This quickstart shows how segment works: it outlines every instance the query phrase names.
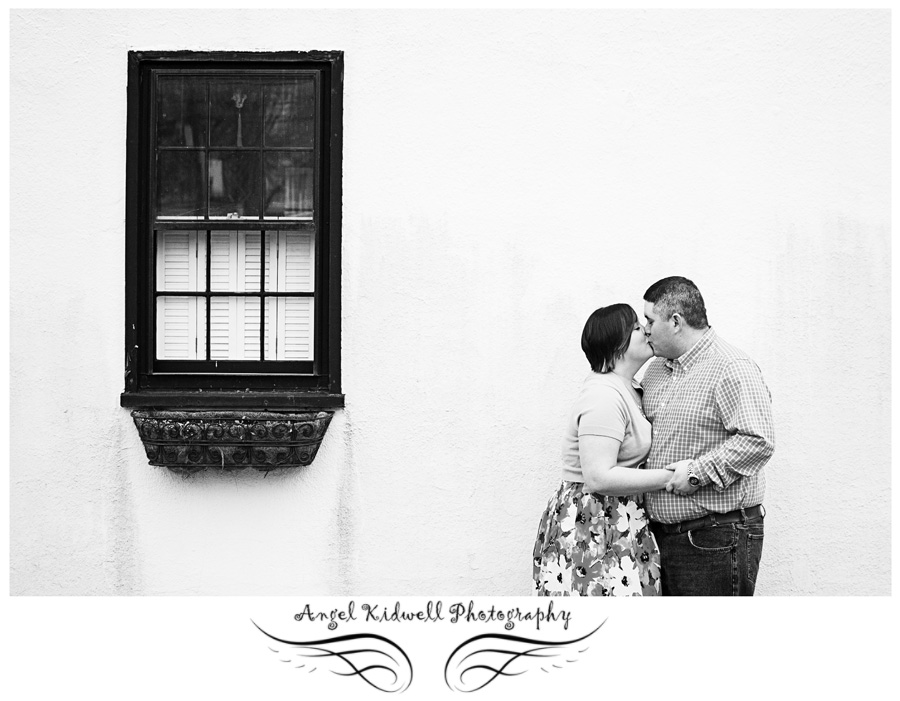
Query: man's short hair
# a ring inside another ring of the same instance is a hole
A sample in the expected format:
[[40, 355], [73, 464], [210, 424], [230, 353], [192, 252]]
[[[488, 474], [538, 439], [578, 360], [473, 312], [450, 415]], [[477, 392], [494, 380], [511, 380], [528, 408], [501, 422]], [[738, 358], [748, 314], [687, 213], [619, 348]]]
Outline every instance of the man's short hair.
[[696, 329], [704, 329], [709, 327], [704, 301], [698, 288], [692, 281], [683, 277], [673, 276], [659, 280], [648, 288], [644, 295], [644, 300], [654, 305], [654, 310], [662, 316], [663, 320], [669, 320], [674, 313], [679, 313], [689, 326]]

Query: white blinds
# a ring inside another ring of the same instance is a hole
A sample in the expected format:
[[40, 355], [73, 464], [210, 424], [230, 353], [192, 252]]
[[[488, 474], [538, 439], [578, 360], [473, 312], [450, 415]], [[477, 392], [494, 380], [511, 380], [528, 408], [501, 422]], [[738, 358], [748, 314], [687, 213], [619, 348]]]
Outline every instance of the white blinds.
[[[266, 343], [265, 356], [267, 360], [311, 360], [313, 356], [313, 297], [267, 297], [266, 302]], [[282, 232], [268, 235], [266, 262], [265, 287], [268, 292], [312, 292], [314, 288], [314, 244], [312, 234]]]
[[268, 297], [266, 301], [266, 360], [313, 360], [313, 298]]
[[[220, 296], [210, 297], [210, 360], [260, 360], [261, 310], [265, 312], [264, 355], [265, 360], [312, 360], [314, 356], [314, 301], [312, 297], [268, 296], [262, 306], [262, 296]], [[262, 251], [265, 244], [264, 287], [266, 292], [314, 292], [314, 237], [308, 233], [273, 232], [263, 235], [259, 232], [214, 231], [210, 233], [210, 292], [259, 293]], [[161, 359], [206, 360], [206, 297], [159, 295], [157, 299], [157, 357]], [[159, 233], [157, 252], [157, 291], [206, 292], [206, 232], [170, 232]]]
[[[266, 291], [312, 292], [314, 288], [313, 255], [313, 238], [311, 234], [282, 232], [267, 235], [267, 252], [265, 281]], [[274, 279], [272, 276], [274, 268]]]
[[[210, 313], [210, 347], [212, 360], [260, 360], [260, 297], [212, 297]], [[211, 290], [219, 292], [259, 292], [260, 286], [261, 234], [249, 232], [212, 232], [210, 236], [211, 257], [210, 264]]]
[[[157, 301], [157, 357], [161, 359], [193, 360], [206, 358], [206, 298], [183, 296], [158, 296]], [[194, 291], [205, 288], [205, 237], [194, 231], [186, 232], [166, 232], [161, 235], [157, 253], [157, 290], [162, 291]]]

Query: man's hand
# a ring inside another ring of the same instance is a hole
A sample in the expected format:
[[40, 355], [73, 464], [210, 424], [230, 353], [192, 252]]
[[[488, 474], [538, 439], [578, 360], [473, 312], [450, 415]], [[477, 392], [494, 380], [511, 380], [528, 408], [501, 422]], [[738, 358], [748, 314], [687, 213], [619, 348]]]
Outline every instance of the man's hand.
[[688, 467], [691, 461], [689, 460], [683, 460], [667, 465], [665, 469], [673, 470], [673, 476], [666, 485], [666, 491], [681, 496], [686, 496], [691, 494], [698, 490], [700, 486], [692, 486], [688, 481]]

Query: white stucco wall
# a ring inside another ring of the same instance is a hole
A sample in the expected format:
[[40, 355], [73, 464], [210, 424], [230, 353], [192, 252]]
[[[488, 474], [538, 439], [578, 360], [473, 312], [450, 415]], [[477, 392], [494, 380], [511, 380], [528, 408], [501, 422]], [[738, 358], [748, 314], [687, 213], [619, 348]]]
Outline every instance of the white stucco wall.
[[[170, 11], [11, 12], [11, 591], [15, 594], [510, 594], [529, 594], [532, 543], [540, 513], [557, 482], [560, 438], [566, 412], [588, 367], [578, 346], [583, 321], [596, 306], [624, 300], [639, 309], [645, 287], [664, 275], [685, 275], [700, 285], [715, 329], [758, 360], [774, 396], [778, 448], [768, 470], [767, 533], [758, 594], [890, 594], [890, 21], [888, 12], [536, 11], [507, 12]], [[187, 479], [148, 465], [128, 411], [118, 406], [123, 374], [126, 56], [128, 50], [345, 50], [342, 362], [347, 409], [337, 413], [313, 466], [285, 474], [205, 472]]]

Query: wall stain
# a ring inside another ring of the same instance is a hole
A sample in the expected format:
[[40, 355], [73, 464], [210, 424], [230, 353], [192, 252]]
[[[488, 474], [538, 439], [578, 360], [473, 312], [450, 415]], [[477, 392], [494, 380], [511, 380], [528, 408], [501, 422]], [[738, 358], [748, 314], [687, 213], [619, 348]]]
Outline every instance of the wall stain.
[[343, 468], [338, 495], [338, 504], [335, 513], [335, 531], [337, 535], [337, 578], [335, 595], [352, 596], [356, 589], [357, 564], [356, 559], [356, 539], [355, 527], [360, 506], [358, 501], [357, 474], [353, 451], [354, 435], [350, 413], [346, 408], [342, 411], [344, 415], [343, 436], [344, 453]]

